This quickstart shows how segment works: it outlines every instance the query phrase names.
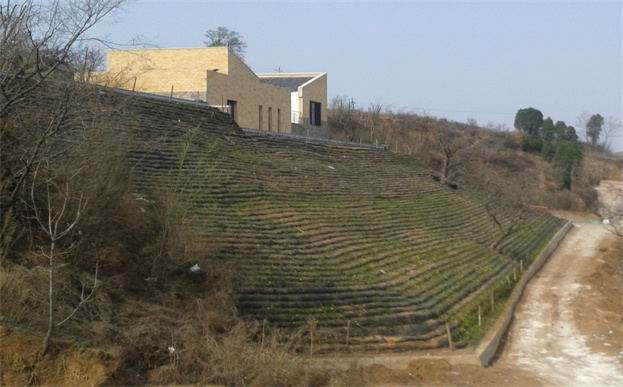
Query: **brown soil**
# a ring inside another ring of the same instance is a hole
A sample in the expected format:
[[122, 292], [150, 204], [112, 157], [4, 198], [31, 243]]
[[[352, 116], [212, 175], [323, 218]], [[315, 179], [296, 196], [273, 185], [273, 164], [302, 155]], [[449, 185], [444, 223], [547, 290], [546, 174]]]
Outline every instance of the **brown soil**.
[[[623, 241], [613, 236], [601, 245], [595, 258], [592, 270], [584, 279], [587, 291], [580, 294], [574, 314], [579, 330], [587, 339], [587, 343], [592, 350], [605, 353], [617, 358], [623, 367]], [[583, 308], [582, 305], [591, 305], [590, 309]]]
[[113, 350], [107, 352], [100, 350], [83, 350], [71, 347], [60, 342], [54, 342], [46, 356], [40, 358], [39, 354], [41, 347], [41, 337], [0, 327], [0, 386], [13, 386], [34, 384], [55, 385], [99, 385], [106, 384], [117, 369], [119, 365], [118, 361], [119, 355]]
[[539, 386], [543, 384], [530, 373], [514, 367], [504, 366], [496, 366], [488, 368], [483, 368], [477, 365], [453, 365], [441, 360], [419, 360], [412, 362], [405, 370], [395, 370], [380, 366], [373, 366], [351, 369], [336, 376], [332, 379], [335, 385], [348, 385], [401, 386], [410, 385], [417, 386], [421, 385], [430, 386], [499, 386], [503, 385], [526, 386]]

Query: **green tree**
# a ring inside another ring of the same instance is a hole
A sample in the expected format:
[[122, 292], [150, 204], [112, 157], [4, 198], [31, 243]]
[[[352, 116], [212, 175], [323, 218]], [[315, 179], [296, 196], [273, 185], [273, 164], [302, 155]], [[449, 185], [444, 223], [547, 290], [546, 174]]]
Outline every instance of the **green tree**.
[[514, 127], [518, 130], [529, 136], [539, 137], [540, 133], [540, 129], [543, 123], [543, 114], [538, 110], [531, 107], [527, 107], [529, 108], [520, 109], [516, 114], [514, 122]]
[[572, 126], [567, 126], [564, 131], [561, 138], [565, 140], [577, 142], [578, 138], [575, 128]]
[[552, 161], [556, 151], [556, 147], [555, 143], [559, 138], [557, 131], [552, 119], [549, 117], [543, 121], [541, 130], [543, 141], [541, 152], [544, 159], [548, 161]]
[[552, 141], [556, 139], [556, 131], [555, 126], [552, 119], [549, 117], [542, 121], [543, 122], [541, 126], [541, 131], [543, 139], [548, 141]]
[[567, 189], [571, 189], [574, 176], [577, 174], [582, 158], [582, 151], [581, 144], [576, 140], [563, 139], [558, 142], [555, 153], [554, 160], [561, 184], [562, 188]]
[[214, 29], [206, 30], [205, 36], [208, 40], [203, 43], [208, 47], [220, 47], [224, 46], [228, 47], [241, 58], [243, 58], [247, 47], [247, 45], [242, 35], [236, 31], [228, 29], [229, 28], [221, 26]]
[[564, 121], [557, 121], [554, 126], [554, 130], [556, 138], [558, 139], [562, 139], [566, 138], [567, 130], [568, 132], [568, 127]]
[[591, 116], [586, 124], [587, 137], [592, 145], [597, 145], [603, 126], [604, 122], [604, 118], [599, 114], [595, 114]]

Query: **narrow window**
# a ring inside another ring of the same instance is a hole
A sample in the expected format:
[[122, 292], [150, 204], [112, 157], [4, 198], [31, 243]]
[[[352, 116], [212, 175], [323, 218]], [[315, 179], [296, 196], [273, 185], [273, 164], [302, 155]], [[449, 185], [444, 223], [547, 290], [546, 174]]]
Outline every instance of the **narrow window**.
[[259, 110], [258, 125], [258, 129], [261, 130], [262, 130], [263, 119], [262, 114], [262, 105], [259, 105]]
[[236, 109], [237, 101], [233, 100], [227, 100], [227, 106], [229, 107], [229, 111], [230, 115], [235, 122], [236, 119]]
[[281, 114], [280, 108], [279, 107], [277, 110], [277, 132], [280, 132]]
[[309, 118], [310, 125], [319, 126], [321, 125], [321, 103], [313, 101], [310, 101]]
[[268, 107], [268, 131], [272, 131], [272, 107]]

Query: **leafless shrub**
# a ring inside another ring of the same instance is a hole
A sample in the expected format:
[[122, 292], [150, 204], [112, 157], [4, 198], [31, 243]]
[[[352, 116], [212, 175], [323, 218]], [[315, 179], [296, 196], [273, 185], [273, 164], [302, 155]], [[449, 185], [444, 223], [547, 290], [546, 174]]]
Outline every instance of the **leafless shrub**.
[[439, 128], [435, 134], [434, 149], [440, 153], [441, 157], [441, 166], [440, 170], [441, 178], [441, 182], [445, 184], [450, 184], [456, 180], [457, 176], [463, 172], [465, 165], [470, 159], [472, 155], [470, 151], [477, 145], [478, 139], [475, 132], [471, 132], [471, 134], [459, 133], [457, 129], [453, 128]]

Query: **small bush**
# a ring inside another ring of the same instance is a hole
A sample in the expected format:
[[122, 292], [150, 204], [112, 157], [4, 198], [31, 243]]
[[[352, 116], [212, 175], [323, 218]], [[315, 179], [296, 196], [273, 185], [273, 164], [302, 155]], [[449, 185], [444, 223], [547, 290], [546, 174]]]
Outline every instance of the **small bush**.
[[526, 152], [533, 152], [537, 153], [542, 152], [543, 144], [543, 140], [539, 137], [526, 135], [523, 139], [522, 142], [522, 150]]

